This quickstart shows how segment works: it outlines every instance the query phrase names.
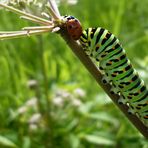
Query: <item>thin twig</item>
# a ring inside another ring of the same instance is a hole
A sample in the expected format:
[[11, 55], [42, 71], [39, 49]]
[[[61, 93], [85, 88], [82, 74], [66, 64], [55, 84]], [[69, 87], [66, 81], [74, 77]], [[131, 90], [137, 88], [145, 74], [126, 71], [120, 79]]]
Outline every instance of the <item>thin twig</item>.
[[0, 31], [0, 36], [3, 35], [14, 34], [23, 33], [25, 31]]
[[42, 16], [47, 18], [48, 19], [52, 18], [46, 13], [44, 12], [41, 13]]
[[27, 20], [41, 25], [50, 25], [54, 23], [51, 21], [48, 22], [48, 24], [44, 22], [34, 19], [33, 19], [29, 17], [24, 16], [20, 16], [20, 20], [21, 19]]
[[12, 33], [8, 32], [9, 33], [6, 32], [1, 35], [0, 36], [0, 40], [9, 39], [21, 37], [25, 37], [28, 36], [29, 37], [31, 35], [38, 35], [42, 33], [49, 32], [49, 30], [38, 30], [36, 31], [15, 31], [17, 32], [14, 31], [13, 33], [11, 32]]
[[53, 26], [35, 26], [31, 27], [25, 27], [21, 29], [24, 30], [29, 30], [27, 31], [36, 30], [49, 30], [49, 31], [53, 29], [55, 27]]
[[141, 121], [137, 116], [133, 114], [129, 114], [128, 111], [128, 106], [126, 105], [120, 105], [118, 102], [120, 96], [119, 95], [111, 94], [110, 91], [111, 87], [108, 83], [107, 85], [103, 84], [101, 80], [102, 80], [102, 75], [98, 69], [88, 56], [85, 53], [80, 45], [76, 42], [71, 39], [68, 34], [65, 28], [63, 27], [59, 32], [63, 38], [64, 39], [75, 54], [80, 60], [87, 69], [95, 79], [97, 82], [104, 90], [112, 100], [126, 116], [134, 125], [141, 133], [145, 138], [148, 138], [148, 129]]
[[2, 3], [0, 3], [0, 6], [7, 9], [8, 10], [20, 15], [22, 15], [33, 19], [36, 20], [43, 22], [47, 25], [51, 24], [51, 22], [47, 20], [36, 16], [22, 11], [10, 6], [6, 5]]
[[49, 6], [47, 4], [46, 8], [47, 8], [49, 12], [52, 17], [53, 20], [59, 20], [59, 18], [55, 13], [53, 9]]
[[61, 16], [57, 6], [55, 0], [48, 0], [50, 5], [50, 7], [48, 7], [48, 8], [50, 12], [53, 17], [53, 19], [58, 20], [62, 17]]

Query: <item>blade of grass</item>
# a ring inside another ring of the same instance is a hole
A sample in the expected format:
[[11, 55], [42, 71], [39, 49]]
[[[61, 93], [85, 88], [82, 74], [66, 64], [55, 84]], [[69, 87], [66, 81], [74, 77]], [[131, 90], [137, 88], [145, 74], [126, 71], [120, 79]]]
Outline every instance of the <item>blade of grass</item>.
[[120, 0], [118, 4], [118, 11], [119, 12], [115, 13], [115, 16], [116, 20], [115, 18], [114, 31], [114, 35], [115, 33], [118, 37], [118, 35], [120, 31], [121, 24], [123, 16], [125, 9], [125, 0]]

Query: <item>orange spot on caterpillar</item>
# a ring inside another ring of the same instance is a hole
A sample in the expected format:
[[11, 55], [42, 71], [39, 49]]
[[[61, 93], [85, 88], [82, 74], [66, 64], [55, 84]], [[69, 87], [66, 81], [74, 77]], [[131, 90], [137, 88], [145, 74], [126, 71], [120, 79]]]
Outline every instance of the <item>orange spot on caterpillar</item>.
[[147, 115], [143, 117], [146, 119], [148, 119], [148, 115]]
[[126, 72], [126, 69], [123, 69], [123, 72]]
[[97, 49], [101, 47], [100, 46], [98, 43], [96, 46]]
[[115, 77], [117, 76], [117, 73], [113, 73], [112, 76]]

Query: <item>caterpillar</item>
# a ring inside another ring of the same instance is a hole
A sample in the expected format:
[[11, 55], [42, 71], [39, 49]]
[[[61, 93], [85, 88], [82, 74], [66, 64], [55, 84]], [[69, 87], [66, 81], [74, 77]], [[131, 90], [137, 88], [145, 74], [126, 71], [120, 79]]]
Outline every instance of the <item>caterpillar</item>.
[[110, 83], [112, 87], [111, 89], [111, 93], [119, 94], [120, 96], [119, 103], [123, 104], [127, 104], [129, 107], [129, 113], [134, 114], [148, 127], [148, 90], [142, 79], [140, 77], [136, 70], [134, 69], [130, 61], [127, 56], [125, 51], [118, 39], [112, 33], [107, 30], [103, 28], [97, 27], [99, 28], [89, 28], [85, 30], [82, 31], [82, 28], [80, 23], [77, 19], [72, 16], [66, 16], [67, 22], [67, 30], [71, 38], [75, 40], [79, 40], [80, 43], [82, 47], [86, 54], [94, 60], [95, 60], [100, 70], [104, 76], [102, 81], [104, 82], [102, 83]]

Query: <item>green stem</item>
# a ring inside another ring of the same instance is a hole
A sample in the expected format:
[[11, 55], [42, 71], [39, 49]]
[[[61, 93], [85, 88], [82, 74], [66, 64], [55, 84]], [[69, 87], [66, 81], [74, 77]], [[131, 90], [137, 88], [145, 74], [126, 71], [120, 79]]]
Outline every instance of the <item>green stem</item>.
[[48, 127], [47, 128], [46, 135], [47, 133], [47, 139], [45, 139], [45, 146], [48, 148], [48, 147], [52, 147], [54, 141], [53, 138], [53, 134], [52, 129], [53, 131], [52, 125], [54, 124], [52, 120], [52, 116], [50, 115], [51, 111], [50, 101], [49, 97], [48, 82], [48, 78], [45, 64], [44, 59], [44, 49], [43, 40], [42, 36], [40, 36], [38, 37], [39, 45], [39, 53], [41, 61], [41, 67], [43, 78], [44, 94], [45, 94], [46, 108], [44, 111], [44, 118], [46, 121]]
[[46, 68], [44, 60], [44, 48], [42, 36], [40, 36], [38, 37], [39, 43], [39, 51], [40, 49], [39, 53], [41, 58], [41, 68], [43, 77], [44, 81], [43, 79], [44, 83], [44, 90], [46, 98], [46, 100], [47, 108], [50, 109], [49, 102], [48, 86], [48, 78], [46, 70]]

